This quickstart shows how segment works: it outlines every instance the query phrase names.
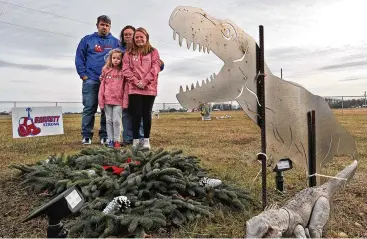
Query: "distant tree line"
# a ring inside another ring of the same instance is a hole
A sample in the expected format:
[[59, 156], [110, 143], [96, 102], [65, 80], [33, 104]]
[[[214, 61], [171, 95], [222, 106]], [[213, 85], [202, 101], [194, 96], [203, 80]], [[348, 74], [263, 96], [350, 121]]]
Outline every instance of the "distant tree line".
[[162, 109], [158, 111], [161, 113], [170, 112], [187, 112], [187, 109], [182, 108], [178, 109], [174, 108], [170, 108], [166, 109]]
[[242, 109], [239, 105], [225, 104], [215, 104], [212, 106], [212, 110], [219, 110], [223, 111], [232, 110], [242, 110]]
[[325, 98], [325, 100], [329, 105], [329, 107], [334, 109], [345, 108], [353, 108], [366, 107], [365, 104], [365, 99], [348, 99], [348, 100], [336, 98]]

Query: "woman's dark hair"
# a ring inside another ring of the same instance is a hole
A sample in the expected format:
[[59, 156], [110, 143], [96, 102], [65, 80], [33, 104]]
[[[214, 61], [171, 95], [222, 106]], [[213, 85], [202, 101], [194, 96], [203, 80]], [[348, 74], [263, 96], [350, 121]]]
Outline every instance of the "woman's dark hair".
[[130, 29], [134, 31], [134, 33], [136, 29], [132, 26], [130, 25], [125, 26], [123, 29], [122, 29], [120, 33], [120, 37], [121, 45], [124, 47], [126, 47], [126, 43], [124, 41], [124, 31], [128, 29]]

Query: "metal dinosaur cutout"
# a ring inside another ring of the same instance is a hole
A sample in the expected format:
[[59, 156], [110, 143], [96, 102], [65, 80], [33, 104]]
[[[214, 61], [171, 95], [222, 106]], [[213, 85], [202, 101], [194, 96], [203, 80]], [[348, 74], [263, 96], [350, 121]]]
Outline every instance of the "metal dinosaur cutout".
[[[185, 92], [180, 86], [180, 91], [176, 96], [181, 105], [188, 109], [197, 107], [199, 101], [212, 102], [220, 102], [236, 100], [251, 120], [257, 123], [257, 107], [259, 103], [256, 93], [257, 91], [256, 50], [258, 46], [255, 40], [230, 20], [222, 20], [214, 18], [201, 9], [187, 6], [178, 6], [172, 13], [168, 22], [173, 31], [173, 38], [179, 37], [179, 43], [182, 47], [182, 40], [186, 39], [188, 50], [192, 45], [193, 50], [198, 49], [208, 53], [211, 51], [223, 61], [224, 65], [218, 74], [213, 74], [210, 79], [203, 80], [201, 86], [198, 81], [195, 88], [193, 83], [190, 90], [187, 85]], [[302, 166], [308, 171], [308, 159], [307, 112], [315, 109], [316, 119], [316, 173], [320, 174], [320, 169], [337, 155], [349, 155], [354, 158], [357, 151], [355, 141], [348, 131], [337, 121], [330, 108], [322, 97], [312, 94], [299, 84], [281, 79], [272, 74], [265, 61], [266, 135], [268, 160], [274, 165], [280, 158], [289, 158], [297, 164]], [[321, 178], [317, 177], [318, 186]]]

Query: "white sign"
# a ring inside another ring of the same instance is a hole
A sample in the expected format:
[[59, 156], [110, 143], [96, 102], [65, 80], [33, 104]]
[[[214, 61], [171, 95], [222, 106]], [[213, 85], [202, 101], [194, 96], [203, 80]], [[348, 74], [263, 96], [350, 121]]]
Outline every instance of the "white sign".
[[64, 134], [62, 112], [62, 106], [52, 106], [50, 107], [18, 107], [12, 108], [12, 118], [13, 138], [21, 138], [43, 136]]
[[289, 161], [280, 161], [278, 163], [277, 162], [278, 170], [285, 169], [289, 169], [290, 167]]

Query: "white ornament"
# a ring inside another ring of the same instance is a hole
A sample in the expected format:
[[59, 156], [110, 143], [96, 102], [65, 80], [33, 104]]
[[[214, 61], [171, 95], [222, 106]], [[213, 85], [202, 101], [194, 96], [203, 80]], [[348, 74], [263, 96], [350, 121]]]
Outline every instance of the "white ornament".
[[94, 175], [97, 173], [93, 170], [91, 169], [87, 169], [89, 170], [86, 170], [89, 175]]
[[103, 211], [103, 213], [108, 214], [118, 210], [124, 210], [130, 207], [130, 202], [126, 196], [117, 196], [119, 197], [115, 197], [106, 207]]
[[222, 184], [222, 181], [218, 179], [214, 179], [205, 177], [200, 180], [199, 184], [205, 187], [211, 187], [213, 188], [218, 186]]

